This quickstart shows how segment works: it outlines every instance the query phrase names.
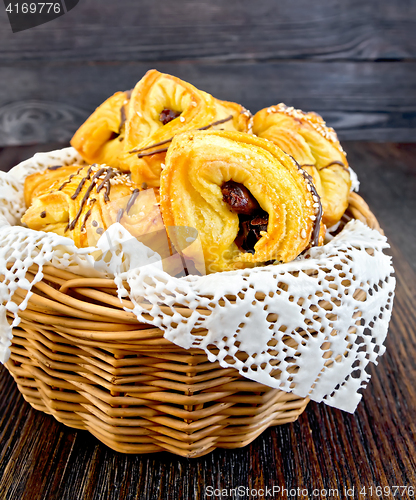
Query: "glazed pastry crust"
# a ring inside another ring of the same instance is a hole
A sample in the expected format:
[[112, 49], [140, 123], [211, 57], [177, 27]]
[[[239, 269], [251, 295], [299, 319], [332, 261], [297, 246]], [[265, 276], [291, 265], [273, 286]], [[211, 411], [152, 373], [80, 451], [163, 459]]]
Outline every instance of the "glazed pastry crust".
[[[177, 134], [193, 129], [207, 127], [218, 121], [227, 120], [213, 127], [220, 127], [226, 130], [233, 130], [249, 132], [252, 124], [251, 114], [237, 103], [219, 100], [176, 77], [150, 70], [136, 85], [131, 94], [119, 92], [103, 103], [87, 120], [76, 133], [71, 141], [71, 145], [90, 163], [103, 163], [132, 173], [132, 181], [139, 185], [144, 183], [149, 187], [160, 187], [160, 174], [164, 161], [169, 140]], [[161, 120], [161, 113], [165, 110], [170, 110], [179, 115], [165, 124]], [[157, 153], [157, 149], [162, 149], [162, 153]]]
[[32, 229], [55, 233], [72, 238], [78, 247], [95, 246], [102, 233], [112, 224], [119, 222], [127, 228], [134, 237], [158, 231], [165, 231], [158, 204], [158, 193], [150, 189], [152, 196], [143, 196], [139, 189], [133, 184], [128, 176], [105, 165], [73, 165], [54, 171], [47, 171], [27, 176], [25, 183], [25, 197], [28, 208], [21, 221]]
[[347, 159], [334, 130], [326, 126], [324, 120], [316, 113], [305, 113], [299, 110], [280, 104], [262, 110], [255, 114], [253, 121], [253, 133], [276, 144], [295, 159], [311, 176], [322, 201], [323, 209], [323, 221], [326, 226], [331, 227], [339, 221], [348, 206], [348, 196], [351, 186], [351, 182]]
[[[221, 131], [189, 132], [176, 136], [169, 149], [161, 178], [161, 210], [166, 227], [183, 226], [196, 228], [199, 233], [205, 258], [207, 273], [259, 265], [272, 260], [289, 262], [309, 246], [316, 219], [315, 201], [306, 179], [294, 161], [279, 148], [270, 142], [244, 133]], [[239, 217], [223, 199], [222, 186], [230, 180], [245, 186], [268, 216], [267, 229], [255, 245], [252, 253], [242, 251], [235, 242], [239, 231]]]
[[[180, 133], [208, 126], [213, 123], [231, 118], [217, 126], [230, 130], [248, 131], [251, 121], [251, 114], [241, 106], [235, 103], [217, 100], [211, 95], [176, 77], [150, 70], [136, 86], [133, 91], [130, 103], [130, 119], [127, 123], [126, 130], [126, 161], [129, 163], [133, 181], [140, 185], [143, 181], [149, 186], [159, 186], [162, 167], [166, 155], [166, 151], [159, 154], [147, 154], [160, 149], [166, 149], [169, 143], [165, 142]], [[172, 110], [180, 115], [164, 125], [159, 118], [164, 109]], [[141, 150], [145, 155], [139, 158]], [[130, 150], [136, 152], [129, 155]]]
[[24, 187], [24, 196], [26, 207], [30, 206], [33, 199], [50, 190], [58, 188], [62, 183], [64, 179], [76, 173], [82, 166], [80, 165], [72, 165], [68, 166], [59, 166], [59, 168], [53, 167], [48, 169], [41, 173], [36, 173], [26, 177]]

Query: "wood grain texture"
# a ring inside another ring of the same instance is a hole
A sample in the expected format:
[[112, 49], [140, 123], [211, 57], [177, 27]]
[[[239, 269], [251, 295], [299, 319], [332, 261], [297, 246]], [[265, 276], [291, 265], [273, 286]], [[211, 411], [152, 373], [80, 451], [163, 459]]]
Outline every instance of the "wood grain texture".
[[263, 107], [283, 101], [290, 105], [319, 112], [338, 130], [342, 139], [406, 141], [414, 141], [416, 125], [416, 4], [408, 0], [363, 2], [359, 0], [296, 0], [264, 0], [254, 3], [250, 0], [178, 0], [174, 2], [143, 0], [139, 3], [135, 0], [82, 0], [75, 9], [55, 21], [12, 35], [5, 11], [0, 9], [0, 145], [43, 143], [55, 140], [67, 141], [82, 122], [101, 102], [117, 90], [131, 88], [150, 67], [174, 74], [223, 99], [236, 100], [254, 112]]
[[[413, 256], [416, 246], [416, 233], [414, 224], [416, 175], [416, 144], [385, 144], [348, 142], [344, 144], [350, 162], [361, 180], [361, 193], [383, 226], [392, 246], [391, 251], [396, 271], [397, 287], [389, 333], [386, 342], [387, 351], [380, 359], [378, 366], [370, 366], [371, 379], [356, 413], [352, 415], [312, 402], [297, 422], [268, 430], [249, 446], [240, 450], [217, 450], [207, 456], [191, 460], [164, 454], [145, 456], [127, 456], [110, 451], [87, 433], [66, 428], [47, 415], [32, 410], [19, 394], [11, 378], [3, 368], [0, 373], [0, 497], [5, 500], [58, 500], [206, 499], [205, 487], [228, 488], [235, 487], [258, 488], [278, 486], [289, 488], [338, 488], [342, 499], [344, 487], [355, 488], [354, 498], [379, 498], [375, 495], [359, 496], [358, 492], [364, 486], [416, 486], [416, 313], [414, 300], [416, 296], [416, 268]], [[0, 150], [0, 164], [5, 170], [32, 154], [34, 148], [14, 147]], [[306, 498], [300, 495], [291, 496], [283, 495], [275, 498]], [[227, 497], [254, 499], [254, 495], [232, 496]], [[409, 494], [399, 494], [394, 498], [411, 499]]]
[[[262, 0], [255, 4], [250, 0], [177, 0], [171, 3], [160, 0], [119, 0], [115, 3], [108, 0], [81, 0], [73, 11], [51, 23], [11, 36], [8, 29], [0, 30], [0, 62], [23, 60], [49, 61], [53, 60], [78, 61], [140, 61], [144, 62], [206, 59], [218, 61], [257, 61], [289, 59], [340, 60], [373, 61], [383, 59], [393, 60], [416, 59], [416, 4], [407, 0], [397, 0], [393, 3], [387, 1], [333, 0], [329, 1], [287, 0]], [[5, 13], [0, 11], [0, 21], [7, 23]]]
[[[325, 62], [288, 61], [272, 63], [244, 63], [226, 64], [222, 63], [158, 62], [155, 67], [160, 71], [173, 74], [222, 99], [239, 102], [253, 112], [268, 106], [282, 102], [308, 111], [313, 110], [321, 114], [338, 132], [341, 139], [404, 140], [415, 141], [416, 115], [416, 94], [413, 89], [416, 78], [416, 62], [391, 63]], [[98, 105], [115, 92], [132, 88], [150, 67], [147, 63], [121, 63], [95, 64], [54, 62], [53, 66], [46, 64], [40, 66], [33, 63], [5, 63], [0, 68], [0, 145], [40, 143], [56, 140], [68, 140], [83, 121]]]

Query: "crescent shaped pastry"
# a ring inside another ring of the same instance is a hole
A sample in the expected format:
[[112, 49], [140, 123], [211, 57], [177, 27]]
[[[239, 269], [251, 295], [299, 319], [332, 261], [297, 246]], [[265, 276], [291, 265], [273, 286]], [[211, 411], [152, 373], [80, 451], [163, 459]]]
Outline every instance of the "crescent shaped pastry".
[[248, 132], [251, 125], [251, 114], [238, 104], [216, 99], [211, 95], [176, 77], [151, 70], [137, 83], [130, 96], [126, 93], [118, 92], [99, 107], [78, 130], [71, 141], [71, 145], [89, 162], [102, 162], [132, 173], [132, 181], [139, 185], [145, 184], [150, 187], [160, 187], [160, 174], [168, 146], [173, 136], [188, 130], [203, 128], [218, 128]]
[[320, 223], [321, 208], [320, 201], [309, 175], [300, 168], [293, 159], [269, 141], [245, 133], [222, 131], [195, 131], [175, 136], [166, 156], [166, 165], [161, 174], [161, 209], [164, 222], [170, 236], [173, 227], [194, 227], [199, 233], [208, 273], [265, 264], [272, 260], [287, 262], [292, 260], [309, 246], [322, 242], [323, 236]]
[[326, 126], [324, 120], [317, 114], [312, 112], [306, 113], [288, 106], [281, 104], [263, 109], [254, 115], [253, 133], [258, 136], [269, 140], [295, 159], [311, 176], [322, 201], [323, 211], [322, 221], [326, 226], [331, 227], [339, 221], [348, 206], [348, 196], [351, 186], [351, 182], [347, 159], [334, 130]]
[[135, 236], [165, 230], [158, 205], [158, 193], [151, 190], [153, 196], [140, 196], [141, 192], [131, 181], [127, 175], [108, 166], [95, 164], [91, 166], [72, 165], [52, 172], [48, 170], [28, 176], [25, 182], [25, 199], [29, 207], [22, 218], [22, 222], [32, 229], [55, 233], [72, 238], [78, 247], [95, 246], [101, 235], [113, 223], [120, 222]]

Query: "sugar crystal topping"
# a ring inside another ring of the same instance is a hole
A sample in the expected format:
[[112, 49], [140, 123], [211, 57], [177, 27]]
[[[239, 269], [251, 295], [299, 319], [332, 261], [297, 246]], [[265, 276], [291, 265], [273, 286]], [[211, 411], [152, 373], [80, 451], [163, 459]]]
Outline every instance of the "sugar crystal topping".
[[276, 106], [270, 107], [267, 109], [267, 113], [271, 113], [280, 112], [299, 120], [305, 121], [311, 125], [315, 130], [332, 143], [345, 155], [345, 152], [340, 144], [336, 133], [334, 129], [326, 125], [326, 123], [321, 116], [314, 112], [309, 112], [307, 113], [299, 109], [285, 105], [284, 103], [280, 103]]

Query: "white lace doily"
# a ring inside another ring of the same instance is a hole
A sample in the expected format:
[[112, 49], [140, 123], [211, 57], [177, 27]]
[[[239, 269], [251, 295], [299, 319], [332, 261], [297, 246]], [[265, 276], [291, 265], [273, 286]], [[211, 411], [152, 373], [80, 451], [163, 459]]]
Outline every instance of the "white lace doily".
[[[98, 263], [91, 253], [98, 248], [77, 249], [71, 239], [18, 226], [20, 218], [24, 211], [23, 184], [25, 176], [53, 165], [79, 163], [81, 159], [72, 147], [50, 153], [40, 153], [6, 173], [0, 173], [0, 268], [4, 277], [0, 286], [1, 309], [0, 360], [4, 363], [9, 358], [13, 327], [19, 323], [18, 311], [26, 307], [32, 285], [42, 279], [42, 266], [48, 263], [81, 275], [114, 277], [120, 298], [129, 296], [134, 305], [133, 311], [140, 321], [155, 325], [163, 330], [165, 338], [186, 349], [193, 347], [204, 349], [211, 361], [219, 361], [221, 366], [235, 368], [248, 379], [348, 411], [353, 412], [362, 396], [357, 390], [365, 387], [369, 379], [366, 369], [369, 362], [377, 363], [377, 357], [385, 351], [383, 344], [391, 314], [395, 283], [391, 258], [382, 252], [388, 245], [385, 237], [356, 220], [349, 222], [341, 232], [323, 247], [315, 247], [291, 263], [201, 276], [172, 277], [164, 271], [160, 256], [137, 241], [118, 223], [112, 225], [101, 237], [97, 245], [103, 255], [108, 251], [112, 258]], [[18, 287], [29, 291], [25, 301], [18, 306], [10, 299]], [[31, 284], [24, 276], [31, 264], [37, 264], [40, 268]], [[6, 310], [14, 313], [14, 322], [10, 327], [6, 317]], [[181, 308], [189, 308], [190, 314], [181, 314]], [[130, 292], [122, 285], [128, 283]]]

